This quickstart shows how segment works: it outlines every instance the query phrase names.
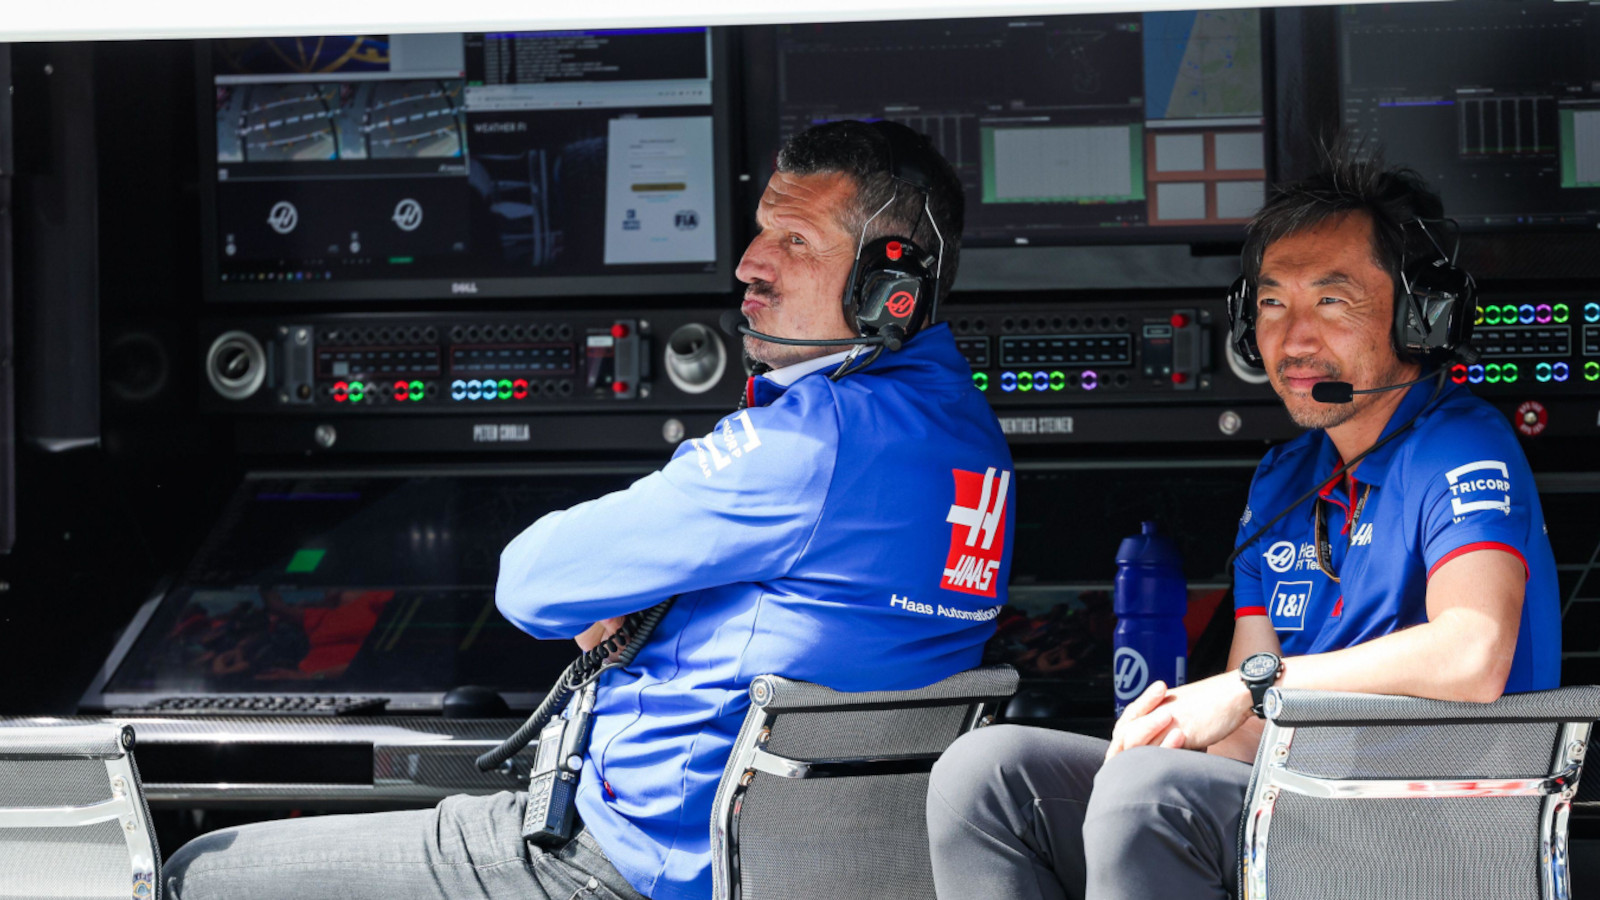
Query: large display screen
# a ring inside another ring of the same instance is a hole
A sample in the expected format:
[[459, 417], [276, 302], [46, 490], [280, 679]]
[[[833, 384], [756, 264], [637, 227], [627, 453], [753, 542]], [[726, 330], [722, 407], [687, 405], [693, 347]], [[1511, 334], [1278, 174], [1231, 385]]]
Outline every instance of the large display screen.
[[206, 44], [206, 140], [210, 296], [219, 299], [373, 299], [651, 292], [714, 291], [728, 287], [726, 92], [720, 39], [706, 27], [607, 31], [410, 35], [219, 40]]
[[1267, 171], [1262, 24], [1257, 9], [823, 25], [780, 26], [776, 35], [781, 140], [817, 123], [842, 119], [894, 119], [926, 134], [956, 169], [967, 189], [966, 244], [984, 246], [1093, 241], [1176, 242], [1195, 234], [1213, 239], [1242, 236], [1242, 225], [1261, 205]]
[[1514, 230], [1541, 227], [1589, 229], [1600, 225], [1600, 8], [1590, 3], [1563, 3], [1540, 0], [1463, 0], [1449, 3], [1407, 3], [1352, 6], [1340, 9], [1340, 82], [1345, 130], [1370, 150], [1382, 148], [1388, 162], [1415, 167], [1442, 196], [1447, 211], [1467, 230]]
[[536, 641], [513, 626], [494, 607], [494, 589], [502, 547], [540, 516], [625, 487], [642, 472], [552, 474], [262, 477], [248, 479], [238, 490], [198, 556], [164, 595], [104, 689], [106, 695], [172, 695], [202, 693], [337, 693], [385, 696], [441, 692], [460, 685], [482, 685], [508, 693], [543, 693], [577, 653], [573, 643]]

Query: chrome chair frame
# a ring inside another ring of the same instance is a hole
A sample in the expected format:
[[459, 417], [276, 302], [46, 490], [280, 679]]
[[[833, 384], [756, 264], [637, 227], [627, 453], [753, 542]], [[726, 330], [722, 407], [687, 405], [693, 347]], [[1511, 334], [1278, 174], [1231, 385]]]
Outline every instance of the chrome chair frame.
[[[1560, 688], [1591, 704], [1584, 719], [1522, 714], [1506, 717], [1495, 716], [1492, 704], [1448, 703], [1401, 698], [1349, 695], [1355, 702], [1374, 701], [1390, 708], [1374, 721], [1347, 720], [1282, 724], [1287, 693], [1274, 687], [1267, 692], [1264, 704], [1266, 720], [1240, 828], [1240, 900], [1266, 900], [1269, 896], [1267, 848], [1276, 802], [1283, 792], [1328, 800], [1377, 799], [1542, 797], [1539, 867], [1542, 897], [1548, 900], [1570, 900], [1568, 848], [1568, 821], [1592, 728], [1600, 688]], [[1288, 762], [1297, 727], [1379, 725], [1413, 725], [1508, 722], [1562, 722], [1550, 772], [1538, 777], [1482, 779], [1336, 779], [1309, 775], [1290, 768]], [[1319, 692], [1293, 691], [1287, 694], [1289, 701], [1302, 703]], [[1407, 704], [1416, 707], [1414, 715], [1406, 716]]]
[[[918, 690], [851, 693], [837, 692], [812, 684], [770, 675], [756, 677], [749, 688], [751, 706], [734, 745], [717, 792], [711, 823], [712, 841], [713, 899], [738, 900], [740, 895], [738, 818], [745, 792], [758, 776], [796, 779], [907, 774], [931, 771], [941, 752], [881, 757], [860, 756], [821, 760], [796, 760], [766, 750], [774, 720], [784, 713], [908, 708], [965, 704], [969, 706], [960, 734], [988, 725], [1016, 689], [1018, 674], [1009, 666], [1000, 665], [965, 671]], [[792, 704], [780, 700], [780, 694], [797, 691], [809, 695], [806, 701]]]
[[109, 799], [85, 805], [53, 807], [0, 807], [0, 829], [78, 828], [114, 821], [120, 822], [130, 861], [128, 896], [134, 900], [160, 900], [160, 855], [132, 755], [135, 738], [133, 727], [123, 724], [58, 724], [45, 720], [29, 720], [19, 723], [0, 723], [0, 760], [25, 762], [32, 760], [101, 760], [105, 766]]

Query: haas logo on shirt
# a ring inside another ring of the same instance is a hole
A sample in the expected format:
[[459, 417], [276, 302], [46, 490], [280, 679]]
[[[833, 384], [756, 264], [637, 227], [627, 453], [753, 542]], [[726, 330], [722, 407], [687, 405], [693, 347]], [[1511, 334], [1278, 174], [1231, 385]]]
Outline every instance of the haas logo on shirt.
[[952, 524], [951, 543], [940, 586], [946, 589], [991, 598], [996, 596], [996, 576], [1005, 546], [1005, 508], [1011, 472], [988, 468], [984, 474], [954, 469], [955, 501], [949, 509], [946, 521]]

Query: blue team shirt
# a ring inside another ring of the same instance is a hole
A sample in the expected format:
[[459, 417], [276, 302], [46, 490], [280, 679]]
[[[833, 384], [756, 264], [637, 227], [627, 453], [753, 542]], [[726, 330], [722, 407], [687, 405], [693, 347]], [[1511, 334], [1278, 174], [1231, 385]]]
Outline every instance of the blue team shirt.
[[788, 388], [758, 377], [752, 407], [725, 417], [710, 434], [682, 443], [668, 465], [620, 492], [543, 517], [510, 543], [502, 555], [496, 603], [509, 620], [539, 638], [571, 638], [597, 621], [642, 609], [678, 593], [678, 600], [626, 673], [613, 671], [601, 679], [595, 723], [579, 790], [579, 814], [617, 869], [643, 894], [659, 900], [710, 896], [710, 823], [715, 789], [748, 706], [747, 688], [754, 677], [769, 672], [846, 691], [918, 688], [979, 664], [1009, 580], [1015, 486], [1009, 449], [947, 327], [936, 325], [860, 372], [832, 382], [826, 369], [805, 375]]
[[[1421, 409], [1412, 429], [1361, 461], [1351, 482], [1323, 485], [1327, 532], [1336, 582], [1321, 571], [1315, 559], [1315, 501], [1309, 500], [1282, 520], [1236, 560], [1235, 605], [1240, 616], [1260, 609], [1270, 616], [1286, 656], [1339, 650], [1426, 621], [1427, 580], [1438, 567], [1459, 554], [1489, 548], [1512, 552], [1522, 560], [1528, 575], [1513, 665], [1505, 690], [1510, 693], [1557, 687], [1560, 679], [1560, 609], [1555, 564], [1531, 470], [1507, 421], [1495, 409], [1463, 387], [1448, 383], [1431, 405], [1432, 381], [1411, 387], [1382, 433], [1386, 436]], [[1336, 448], [1323, 430], [1315, 430], [1270, 451], [1257, 469], [1237, 539], [1241, 541], [1304, 492], [1330, 477], [1341, 462]]]

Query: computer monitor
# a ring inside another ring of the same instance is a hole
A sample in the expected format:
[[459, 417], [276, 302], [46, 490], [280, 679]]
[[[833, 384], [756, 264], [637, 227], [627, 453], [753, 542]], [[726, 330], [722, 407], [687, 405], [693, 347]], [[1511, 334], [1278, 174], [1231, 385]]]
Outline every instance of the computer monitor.
[[200, 45], [207, 296], [214, 300], [423, 299], [723, 291], [731, 285], [726, 41], [707, 27], [602, 31], [314, 37], [210, 41]]
[[822, 121], [890, 119], [924, 132], [955, 167], [967, 190], [965, 244], [971, 246], [1238, 239], [1244, 223], [1262, 203], [1267, 167], [1262, 15], [1258, 10], [1206, 11], [781, 26], [775, 32], [780, 141]]
[[474, 473], [253, 474], [238, 488], [206, 542], [186, 569], [143, 608], [85, 701], [95, 707], [139, 706], [162, 697], [189, 694], [333, 693], [389, 697], [395, 709], [435, 708], [441, 693], [462, 684], [487, 686], [515, 698], [538, 697], [578, 653], [572, 642], [536, 641], [512, 625], [494, 607], [500, 552], [521, 531], [545, 514], [624, 488], [647, 471], [641, 468], [493, 470]]
[[1467, 231], [1512, 231], [1545, 228], [1593, 230], [1600, 222], [1600, 8], [1593, 4], [1514, 0], [1465, 0], [1449, 3], [1406, 3], [1351, 6], [1339, 10], [1340, 85], [1344, 130], [1370, 152], [1381, 147], [1388, 162], [1413, 167], [1442, 195], [1446, 209]]

